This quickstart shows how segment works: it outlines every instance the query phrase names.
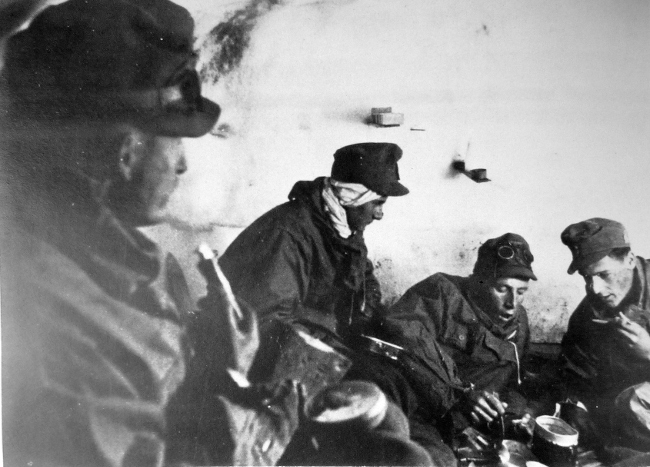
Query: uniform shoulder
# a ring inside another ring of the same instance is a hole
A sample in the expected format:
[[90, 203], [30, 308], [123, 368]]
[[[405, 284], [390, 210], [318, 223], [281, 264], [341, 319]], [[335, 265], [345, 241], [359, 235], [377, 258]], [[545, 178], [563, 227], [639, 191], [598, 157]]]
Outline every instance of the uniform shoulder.
[[435, 297], [452, 293], [459, 292], [461, 289], [461, 284], [466, 278], [438, 272], [431, 275], [409, 288], [405, 294], [413, 294], [425, 297]]
[[302, 203], [295, 201], [288, 201], [273, 208], [263, 214], [251, 223], [251, 224], [243, 230], [248, 233], [256, 232], [260, 233], [270, 231], [285, 231], [295, 233], [301, 231], [307, 223], [310, 217], [309, 208]]
[[322, 176], [312, 181], [299, 181], [295, 183], [289, 194], [289, 200], [272, 208], [260, 216], [245, 230], [250, 231], [283, 231], [302, 236], [306, 231], [314, 229], [324, 218], [324, 212], [320, 206], [321, 202]]
[[431, 275], [426, 278], [415, 285], [414, 287], [421, 288], [428, 288], [433, 287], [446, 289], [457, 288], [462, 281], [466, 278], [460, 276], [456, 276], [445, 273], [438, 272]]
[[586, 295], [579, 303], [571, 314], [569, 318], [569, 326], [573, 327], [587, 320], [593, 319], [593, 312], [589, 303], [589, 299]]

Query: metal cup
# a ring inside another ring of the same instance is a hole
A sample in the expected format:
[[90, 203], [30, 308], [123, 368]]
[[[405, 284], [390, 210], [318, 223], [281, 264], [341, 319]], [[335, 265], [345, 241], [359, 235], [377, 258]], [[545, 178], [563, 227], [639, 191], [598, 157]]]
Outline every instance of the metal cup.
[[544, 415], [536, 418], [531, 449], [534, 454], [543, 462], [554, 467], [571, 467], [576, 465], [579, 432], [572, 427], [562, 419], [552, 416]]
[[308, 401], [305, 408], [305, 416], [320, 430], [335, 430], [339, 432], [346, 430], [372, 430], [382, 422], [387, 412], [388, 402], [384, 393], [374, 384], [363, 381], [345, 381], [327, 387], [321, 391]]

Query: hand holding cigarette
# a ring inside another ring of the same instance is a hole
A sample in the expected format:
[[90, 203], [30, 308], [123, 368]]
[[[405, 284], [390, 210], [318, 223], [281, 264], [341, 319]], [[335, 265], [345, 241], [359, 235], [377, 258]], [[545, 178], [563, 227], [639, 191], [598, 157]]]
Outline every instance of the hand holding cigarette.
[[637, 323], [631, 320], [620, 311], [617, 316], [613, 321], [616, 326], [616, 338], [623, 348], [627, 350], [632, 354], [637, 357], [645, 360], [650, 361], [650, 335], [644, 327]]
[[243, 316], [242, 312], [236, 299], [229, 283], [225, 275], [221, 269], [217, 261], [215, 252], [210, 247], [203, 242], [198, 248], [197, 251], [201, 259], [200, 267], [209, 283], [210, 286], [220, 285], [230, 305], [233, 309], [238, 320], [242, 320]]
[[200, 301], [199, 321], [204, 324], [205, 329], [201, 330], [203, 336], [207, 334], [199, 348], [210, 365], [218, 365], [229, 371], [233, 370], [243, 375], [247, 375], [259, 346], [259, 334], [256, 316], [250, 308], [240, 306], [225, 275], [218, 264], [215, 252], [203, 243], [197, 250], [200, 257], [198, 267], [208, 283], [208, 295]]

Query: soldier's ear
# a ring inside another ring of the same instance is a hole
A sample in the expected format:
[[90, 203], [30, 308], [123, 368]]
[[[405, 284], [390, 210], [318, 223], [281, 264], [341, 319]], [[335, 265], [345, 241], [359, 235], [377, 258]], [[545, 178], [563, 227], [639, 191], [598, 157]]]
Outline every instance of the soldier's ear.
[[627, 269], [634, 269], [636, 265], [635, 256], [633, 252], [629, 251], [625, 258], [624, 263]]
[[119, 173], [125, 181], [131, 181], [135, 170], [141, 157], [142, 151], [142, 147], [144, 143], [140, 133], [136, 131], [129, 131], [124, 134], [118, 155], [118, 163]]

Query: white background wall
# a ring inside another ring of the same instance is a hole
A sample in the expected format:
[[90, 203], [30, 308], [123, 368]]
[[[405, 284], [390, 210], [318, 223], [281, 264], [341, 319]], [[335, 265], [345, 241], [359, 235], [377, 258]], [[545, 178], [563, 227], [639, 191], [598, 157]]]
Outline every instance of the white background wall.
[[[531, 245], [538, 282], [534, 283], [527, 301], [536, 341], [559, 341], [570, 313], [584, 293], [581, 277], [566, 274], [571, 255], [558, 238], [567, 224], [596, 216], [615, 218], [627, 225], [636, 253], [650, 256], [650, 219], [646, 205], [650, 195], [650, 4], [647, 0], [504, 0], [482, 1], [432, 0], [335, 0], [327, 1], [285, 1], [259, 20], [241, 68], [215, 85], [207, 83], [204, 90], [224, 107], [220, 122], [232, 128], [228, 139], [209, 135], [200, 140], [188, 140], [191, 167], [172, 205], [178, 229], [156, 228], [150, 232], [178, 255], [190, 271], [194, 270], [193, 248], [203, 239], [222, 251], [242, 227], [270, 208], [284, 201], [294, 181], [329, 174], [333, 152], [341, 146], [362, 141], [391, 141], [404, 148], [399, 174], [412, 194], [387, 202], [384, 220], [369, 226], [366, 239], [388, 302], [394, 300], [410, 285], [437, 271], [468, 275], [482, 241], [509, 231], [523, 235]], [[197, 17], [198, 45], [212, 27], [246, 2], [187, 0], [181, 2]], [[388, 106], [405, 114], [405, 124], [397, 128], [378, 128], [365, 123], [371, 107]], [[478, 185], [465, 176], [452, 176], [448, 169], [456, 153], [465, 159], [468, 168], [486, 168], [491, 182]], [[426, 131], [410, 131], [415, 124]], [[201, 282], [192, 283], [199, 294]]]

